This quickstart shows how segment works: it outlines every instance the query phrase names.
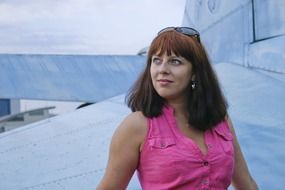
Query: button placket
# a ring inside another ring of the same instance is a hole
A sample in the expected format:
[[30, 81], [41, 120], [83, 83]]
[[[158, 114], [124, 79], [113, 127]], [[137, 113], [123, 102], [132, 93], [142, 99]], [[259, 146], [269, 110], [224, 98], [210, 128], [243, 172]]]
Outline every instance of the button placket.
[[210, 165], [208, 160], [204, 159], [202, 162], [203, 168], [204, 166], [205, 174], [205, 175], [201, 182], [201, 190], [207, 190], [211, 189], [209, 187], [210, 183], [209, 178], [209, 173]]
[[205, 190], [209, 190], [210, 189], [209, 184], [209, 180], [206, 178], [202, 180], [202, 189]]

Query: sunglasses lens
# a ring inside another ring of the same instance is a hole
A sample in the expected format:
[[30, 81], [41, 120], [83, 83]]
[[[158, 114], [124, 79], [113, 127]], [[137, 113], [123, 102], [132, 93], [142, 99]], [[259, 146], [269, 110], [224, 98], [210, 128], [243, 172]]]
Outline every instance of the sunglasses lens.
[[162, 33], [169, 31], [175, 30], [175, 27], [168, 27], [166, 28], [165, 28], [159, 31], [158, 34], [159, 35]]
[[198, 36], [200, 36], [199, 32], [192, 28], [182, 27], [180, 29], [181, 31], [180, 32], [191, 37], [193, 37], [197, 38], [198, 42], [200, 42], [200, 37]]
[[184, 34], [193, 36], [194, 35], [198, 35], [198, 32], [192, 29], [188, 28], [180, 28], [180, 32]]
[[178, 32], [191, 37], [195, 37], [198, 41], [199, 43], [200, 41], [200, 37], [198, 36], [200, 36], [199, 32], [192, 28], [186, 27], [169, 27], [165, 28], [158, 32], [158, 35], [160, 35], [160, 34], [165, 32], [174, 30]]

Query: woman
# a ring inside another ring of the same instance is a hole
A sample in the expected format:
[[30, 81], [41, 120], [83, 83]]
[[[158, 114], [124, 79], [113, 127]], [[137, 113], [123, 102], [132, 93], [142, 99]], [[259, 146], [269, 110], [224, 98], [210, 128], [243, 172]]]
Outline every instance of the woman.
[[188, 190], [226, 190], [232, 182], [236, 190], [258, 190], [257, 186], [250, 174], [240, 148], [230, 119], [227, 115], [227, 104], [222, 94], [216, 77], [204, 48], [200, 41], [199, 33], [194, 29], [186, 27], [168, 27], [159, 32], [157, 37], [153, 40], [149, 49], [146, 68], [129, 93], [127, 101], [133, 112], [127, 116], [114, 133], [110, 147], [109, 159], [105, 175], [96, 190], [120, 190], [126, 188], [135, 170], [137, 170], [139, 179], [142, 189], [149, 190], [175, 189]]

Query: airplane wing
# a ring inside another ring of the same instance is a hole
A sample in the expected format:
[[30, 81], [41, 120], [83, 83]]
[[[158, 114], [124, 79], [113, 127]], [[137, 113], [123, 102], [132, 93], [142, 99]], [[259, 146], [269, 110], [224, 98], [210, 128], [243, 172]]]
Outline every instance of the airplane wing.
[[[0, 185], [0, 189], [15, 190], [35, 190], [84, 189], [94, 189], [103, 175], [107, 163], [109, 143], [114, 130], [122, 120], [130, 111], [124, 104], [124, 96], [119, 96], [114, 98], [82, 108], [68, 114], [54, 117], [10, 131], [0, 134], [0, 176], [2, 179]], [[129, 189], [141, 189], [135, 175], [130, 185]]]

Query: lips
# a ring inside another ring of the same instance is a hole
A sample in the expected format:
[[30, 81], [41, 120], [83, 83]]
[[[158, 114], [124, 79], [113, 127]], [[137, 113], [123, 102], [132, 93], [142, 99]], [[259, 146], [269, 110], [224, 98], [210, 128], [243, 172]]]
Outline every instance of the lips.
[[163, 85], [167, 85], [171, 83], [173, 83], [173, 81], [166, 79], [160, 79], [158, 80], [157, 80], [159, 84]]

